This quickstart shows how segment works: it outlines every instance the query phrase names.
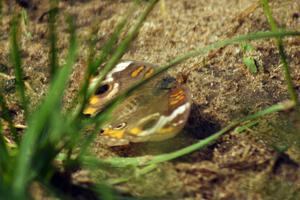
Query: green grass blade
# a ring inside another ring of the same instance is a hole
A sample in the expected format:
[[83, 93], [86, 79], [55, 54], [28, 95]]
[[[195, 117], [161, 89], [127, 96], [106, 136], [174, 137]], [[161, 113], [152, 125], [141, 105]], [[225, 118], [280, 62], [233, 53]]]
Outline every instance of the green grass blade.
[[[281, 37], [277, 37], [276, 40], [277, 45], [279, 50], [280, 60], [282, 64], [282, 68], [285, 80], [287, 85], [288, 91], [289, 94], [292, 101], [294, 101], [298, 108], [299, 106], [299, 104], [296, 89], [295, 91], [294, 87], [290, 72], [290, 67], [287, 61], [287, 56], [284, 49], [283, 42]], [[279, 31], [279, 30], [275, 21], [273, 17], [271, 9], [270, 9], [268, 0], [261, 0], [262, 5], [263, 7], [264, 13], [267, 18], [267, 19], [272, 31]]]
[[119, 39], [120, 35], [126, 24], [129, 18], [134, 12], [137, 7], [137, 5], [135, 2], [134, 5], [130, 8], [128, 12], [117, 25], [115, 29], [110, 38], [106, 41], [101, 49], [101, 53], [100, 56], [91, 62], [89, 66], [89, 69], [92, 74], [95, 73], [99, 66], [107, 59], [109, 55], [113, 52], [115, 45]]
[[21, 58], [20, 51], [18, 43], [18, 39], [17, 34], [18, 36], [19, 18], [16, 16], [15, 16], [12, 21], [11, 27], [10, 38], [10, 57], [14, 70], [16, 81], [17, 89], [19, 93], [22, 107], [23, 107], [25, 114], [26, 117], [27, 115], [27, 103], [28, 105], [27, 99], [25, 93], [25, 88], [23, 78], [23, 71], [21, 65]]
[[12, 199], [12, 195], [11, 194], [7, 189], [5, 186], [0, 183], [0, 199]]
[[52, 80], [57, 71], [58, 67], [57, 47], [57, 37], [56, 24], [56, 20], [58, 13], [58, 1], [56, 0], [50, 0], [49, 23], [48, 21], [49, 36], [49, 40], [50, 48], [49, 57], [50, 63], [49, 61], [50, 76]]
[[257, 112], [251, 115], [247, 116], [240, 120], [240, 121], [244, 121], [253, 120], [265, 115], [269, 114], [270, 113], [278, 112], [284, 110], [290, 109], [294, 107], [295, 105], [296, 104], [292, 101], [284, 101], [286, 102], [279, 103], [271, 106], [267, 108]]
[[88, 90], [88, 97], [92, 94], [93, 94], [96, 89], [101, 83], [101, 82], [109, 71], [115, 66], [126, 51], [132, 41], [136, 36], [143, 23], [158, 1], [159, 0], [151, 0], [148, 5], [144, 12], [142, 13], [137, 21], [137, 23], [131, 28], [126, 36], [118, 46], [114, 52], [114, 53], [100, 73], [95, 80], [95, 84], [90, 85], [89, 89]]
[[136, 8], [136, 4], [134, 4], [134, 6], [129, 10], [128, 14], [123, 17], [122, 19], [117, 25], [115, 29], [110, 38], [106, 41], [101, 49], [101, 53], [99, 57], [94, 59], [90, 57], [94, 56], [95, 41], [91, 41], [90, 52], [88, 64], [87, 72], [85, 73], [84, 82], [80, 90], [75, 99], [79, 99], [79, 102], [76, 108], [73, 113], [73, 118], [76, 118], [81, 113], [83, 108], [86, 103], [87, 99], [87, 92], [88, 90], [90, 77], [95, 73], [100, 65], [104, 62], [105, 62], [109, 55], [112, 53], [121, 33], [125, 26], [130, 16]]
[[77, 45], [76, 36], [74, 29], [71, 32], [70, 41], [70, 45], [68, 54], [65, 65], [59, 70], [53, 80], [48, 93], [45, 98], [43, 102], [36, 112], [34, 112], [29, 120], [28, 127], [21, 142], [19, 154], [17, 158], [16, 168], [14, 172], [13, 192], [17, 197], [21, 197], [25, 194], [26, 190], [27, 183], [30, 181], [27, 177], [32, 177], [32, 173], [31, 164], [35, 151], [39, 146], [38, 139], [41, 135], [45, 126], [48, 122], [49, 118], [51, 115], [53, 109], [55, 110], [56, 106], [60, 104], [62, 99], [63, 93], [67, 85], [69, 76], [72, 71], [72, 67], [76, 60]]
[[[137, 34], [143, 23], [146, 19], [149, 14], [154, 7], [157, 2], [157, 0], [152, 0], [149, 4], [145, 10], [141, 15], [134, 26], [129, 30], [129, 32], [125, 38], [118, 46], [114, 52], [111, 59], [110, 59], [105, 67], [100, 71], [100, 75], [98, 77], [97, 75], [98, 81], [98, 85], [105, 76], [114, 66], [125, 52], [130, 44]], [[92, 66], [89, 66], [92, 68], [96, 66], [98, 66], [100, 60], [106, 58], [110, 52], [113, 44], [117, 41], [119, 35], [127, 20], [126, 16], [119, 24], [111, 39], [108, 41], [104, 47], [101, 57], [96, 61], [96, 65]], [[96, 125], [95, 130], [88, 138], [84, 143], [83, 147], [81, 147], [81, 153], [80, 155], [84, 154], [85, 151], [90, 143], [93, 139], [96, 131], [97, 131], [99, 126], [101, 126], [102, 122], [109, 118], [109, 112], [113, 109], [113, 105], [107, 113], [103, 115], [96, 120], [93, 121], [98, 125]], [[89, 87], [87, 93], [86, 100], [92, 93], [89, 92], [92, 92], [96, 89], [96, 85], [92, 85], [94, 86]], [[75, 112], [78, 116], [78, 112], [80, 110], [76, 107]], [[120, 102], [120, 99], [117, 101]], [[88, 83], [87, 81], [86, 84]]]
[[243, 118], [235, 120], [227, 126], [214, 134], [196, 143], [176, 151], [170, 153], [162, 154], [155, 156], [143, 156], [139, 157], [123, 158], [119, 157], [102, 160], [97, 159], [93, 157], [81, 157], [82, 161], [87, 165], [102, 166], [108, 165], [114, 167], [125, 167], [130, 165], [135, 166], [142, 166], [156, 164], [167, 161], [172, 160], [177, 158], [188, 154], [205, 147], [216, 141], [222, 135], [231, 130], [240, 124], [244, 122], [262, 117], [269, 114], [289, 109], [293, 108], [295, 104], [290, 101], [286, 101], [288, 102], [279, 103], [257, 112], [252, 115], [247, 116]]

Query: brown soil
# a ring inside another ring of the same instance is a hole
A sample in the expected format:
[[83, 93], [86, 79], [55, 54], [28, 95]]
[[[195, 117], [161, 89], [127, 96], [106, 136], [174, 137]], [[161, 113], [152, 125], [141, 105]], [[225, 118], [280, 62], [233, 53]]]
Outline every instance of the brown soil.
[[[299, 130], [292, 113], [287, 112], [282, 114], [275, 114], [260, 121], [258, 125], [250, 128], [240, 134], [228, 133], [211, 146], [176, 160], [159, 165], [151, 172], [141, 177], [134, 178], [115, 187], [120, 191], [127, 194], [141, 197], [148, 196], [160, 199], [300, 199], [300, 188], [299, 169], [300, 159], [298, 152]], [[184, 133], [169, 141], [158, 144], [139, 144], [124, 148], [109, 148], [99, 147], [94, 151], [100, 156], [114, 155], [129, 156], [163, 153], [178, 149], [210, 135], [233, 120], [289, 98], [280, 66], [278, 50], [273, 40], [250, 42], [256, 48], [254, 55], [259, 64], [258, 73], [253, 76], [242, 63], [243, 54], [240, 45], [229, 46], [204, 56], [188, 60], [169, 72], [174, 76], [179, 73], [188, 74], [187, 85], [191, 92], [193, 101], [192, 112]], [[215, 0], [211, 1], [197, 0], [165, 0], [166, 5], [165, 10], [159, 3], [145, 23], [136, 39], [122, 59], [140, 60], [158, 64], [163, 64], [173, 58], [197, 47], [245, 33], [268, 30], [268, 24], [259, 3], [245, 0]], [[58, 31], [59, 35], [58, 47], [61, 64], [68, 48], [68, 37], [64, 14], [75, 14], [80, 44], [80, 53], [71, 78], [70, 88], [66, 98], [67, 104], [77, 89], [86, 66], [88, 53], [87, 42], [94, 26], [98, 28], [99, 48], [110, 35], [118, 20], [132, 4], [130, 0], [74, 1], [61, 1]], [[27, 83], [33, 90], [28, 90], [33, 106], [37, 104], [46, 91], [49, 80], [48, 70], [47, 17], [40, 18], [47, 10], [47, 5], [41, 0], [32, 1], [29, 11], [29, 25], [22, 25], [23, 34], [21, 39], [23, 63]], [[271, 7], [277, 23], [286, 29], [300, 30], [300, 0], [272, 1]], [[0, 71], [9, 75], [13, 75], [8, 55], [9, 49], [8, 42], [9, 22], [12, 15], [6, 5], [0, 28], [0, 63], [2, 68], [8, 67], [7, 71]], [[299, 93], [300, 79], [300, 40], [296, 37], [284, 39], [292, 75], [297, 92]], [[24, 123], [12, 82], [0, 75], [0, 86], [5, 87], [10, 109], [15, 113], [16, 123]], [[97, 172], [97, 177], [119, 177], [133, 172], [130, 168], [127, 172]], [[288, 151], [283, 154], [276, 153], [273, 147], [277, 145], [289, 145]]]

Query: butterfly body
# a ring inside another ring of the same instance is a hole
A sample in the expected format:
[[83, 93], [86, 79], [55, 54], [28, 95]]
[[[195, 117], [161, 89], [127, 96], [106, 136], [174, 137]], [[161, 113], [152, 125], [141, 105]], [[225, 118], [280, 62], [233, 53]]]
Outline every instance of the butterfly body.
[[[103, 143], [109, 146], [116, 146], [123, 145], [133, 142], [158, 141], [170, 138], [176, 135], [184, 126], [190, 111], [191, 102], [188, 90], [173, 78], [160, 75], [137, 89], [128, 97], [115, 108], [111, 114], [112, 118], [103, 125], [102, 132], [99, 136], [99, 140]], [[99, 88], [100, 91], [96, 92], [91, 98], [88, 105], [84, 111], [84, 113], [92, 116], [100, 112], [107, 102], [122, 92], [126, 91], [132, 85], [150, 76], [156, 71], [156, 66], [151, 64], [133, 61], [125, 61], [118, 64], [106, 77]]]

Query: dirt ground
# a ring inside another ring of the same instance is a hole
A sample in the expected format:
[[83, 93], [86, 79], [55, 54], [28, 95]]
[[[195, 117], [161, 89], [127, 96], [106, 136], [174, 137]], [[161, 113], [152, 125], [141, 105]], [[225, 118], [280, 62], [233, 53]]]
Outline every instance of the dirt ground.
[[[176, 160], [159, 165], [151, 172], [140, 178], [135, 178], [125, 183], [116, 185], [116, 189], [124, 194], [142, 197], [155, 197], [155, 199], [231, 199], [300, 199], [300, 187], [299, 170], [300, 158], [298, 154], [300, 133], [297, 121], [291, 111], [280, 114], [275, 114], [263, 119], [256, 125], [239, 134], [232, 132], [226, 134], [213, 145]], [[193, 102], [191, 115], [184, 131], [177, 137], [166, 142], [134, 145], [124, 148], [107, 148], [98, 146], [93, 150], [100, 156], [114, 155], [131, 156], [168, 152], [186, 146], [215, 132], [226, 125], [234, 119], [247, 115], [288, 98], [286, 86], [280, 66], [278, 51], [273, 40], [250, 42], [255, 48], [254, 55], [259, 66], [257, 75], [252, 75], [242, 62], [243, 53], [240, 45], [229, 46], [204, 56], [192, 58], [169, 72], [175, 76], [179, 73], [188, 74], [186, 86], [190, 89]], [[216, 41], [251, 32], [269, 30], [268, 24], [259, 3], [247, 0], [165, 0], [166, 5], [158, 4], [145, 23], [136, 39], [122, 59], [139, 60], [162, 65], [173, 58], [197, 47], [204, 46]], [[66, 98], [67, 103], [77, 89], [86, 66], [88, 52], [87, 43], [92, 27], [99, 28], [95, 36], [99, 38], [99, 48], [110, 35], [118, 20], [132, 4], [130, 0], [104, 0], [100, 1], [84, 0], [61, 1], [60, 5], [61, 13], [58, 24], [60, 61], [63, 62], [68, 45], [68, 35], [64, 16], [68, 13], [75, 15], [80, 43], [80, 54], [71, 78], [70, 88]], [[23, 64], [32, 104], [36, 105], [45, 93], [49, 82], [48, 67], [47, 20], [40, 16], [47, 11], [47, 5], [42, 1], [33, 1], [29, 9], [29, 21], [27, 26], [23, 25], [22, 48]], [[275, 18], [280, 27], [292, 30], [300, 30], [300, 1], [295, 0], [287, 1], [272, 1], [271, 7]], [[284, 40], [295, 88], [300, 94], [300, 38], [295, 37]], [[13, 74], [9, 62], [8, 40], [10, 12], [6, 6], [0, 29], [0, 70], [9, 76]], [[22, 115], [15, 97], [14, 83], [6, 77], [0, 76], [0, 86], [5, 88], [7, 100], [17, 122], [22, 123]], [[118, 177], [127, 173], [123, 172], [100, 173], [96, 177]], [[273, 148], [279, 145], [290, 146], [284, 154], [277, 153]], [[133, 15], [137, 17], [139, 12]]]

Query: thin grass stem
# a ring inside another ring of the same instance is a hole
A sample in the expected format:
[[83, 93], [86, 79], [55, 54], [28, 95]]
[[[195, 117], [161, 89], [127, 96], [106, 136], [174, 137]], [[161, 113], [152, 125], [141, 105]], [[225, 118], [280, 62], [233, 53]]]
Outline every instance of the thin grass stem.
[[[294, 101], [298, 109], [299, 109], [299, 104], [296, 89], [295, 91], [290, 71], [290, 67], [287, 61], [287, 56], [284, 47], [282, 37], [276, 37], [275, 39], [279, 52], [282, 69], [284, 75], [285, 81], [287, 85], [288, 92], [292, 101]], [[272, 31], [276, 32], [280, 30], [277, 25], [273, 17], [271, 9], [270, 9], [268, 0], [261, 0], [261, 3], [263, 7], [264, 13], [267, 19], [269, 24]]]
[[[300, 32], [294, 31], [280, 31], [276, 32], [270, 31], [265, 32], [259, 32], [242, 35], [233, 38], [220, 41], [214, 43], [205, 47], [200, 47], [195, 50], [190, 51], [184, 54], [173, 59], [166, 64], [161, 66], [149, 77], [139, 82], [131, 87], [126, 91], [116, 97], [110, 101], [101, 113], [102, 116], [111, 111], [110, 106], [116, 107], [120, 99], [124, 99], [129, 96], [138, 88], [145, 84], [170, 68], [188, 59], [196, 56], [203, 55], [213, 50], [227, 46], [250, 40], [256, 40], [269, 38], [274, 37], [300, 36]], [[95, 118], [102, 117], [98, 115], [93, 118], [85, 120], [87, 124], [94, 123]]]
[[48, 25], [49, 33], [49, 42], [50, 46], [49, 57], [50, 63], [49, 61], [50, 76], [52, 80], [57, 71], [58, 67], [57, 47], [57, 37], [56, 24], [56, 20], [58, 12], [58, 0], [50, 0], [50, 4], [49, 19]]
[[219, 131], [212, 135], [196, 143], [176, 151], [169, 153], [159, 155], [155, 156], [146, 156], [127, 158], [123, 158], [119, 157], [102, 160], [98, 160], [94, 158], [82, 157], [82, 161], [87, 164], [94, 164], [102, 166], [108, 165], [114, 167], [138, 166], [143, 166], [155, 164], [172, 160], [188, 154], [205, 147], [211, 144], [217, 140], [221, 136], [227, 132], [231, 130], [240, 124], [250, 120], [253, 120], [264, 116], [273, 113], [293, 108], [295, 104], [291, 101], [287, 101], [282, 103], [276, 104], [253, 114], [240, 119], [235, 120], [231, 123]]
[[25, 85], [23, 79], [23, 73], [21, 61], [21, 56], [19, 47], [18, 42], [18, 37], [19, 17], [15, 16], [12, 21], [12, 23], [10, 35], [10, 56], [12, 64], [14, 68], [14, 70], [16, 81], [17, 89], [19, 93], [20, 97], [21, 104], [24, 110], [25, 116], [26, 118], [27, 114], [27, 103], [28, 105], [27, 99], [25, 93]]

